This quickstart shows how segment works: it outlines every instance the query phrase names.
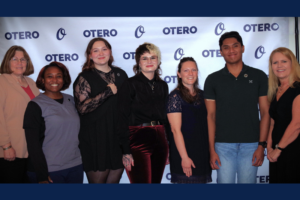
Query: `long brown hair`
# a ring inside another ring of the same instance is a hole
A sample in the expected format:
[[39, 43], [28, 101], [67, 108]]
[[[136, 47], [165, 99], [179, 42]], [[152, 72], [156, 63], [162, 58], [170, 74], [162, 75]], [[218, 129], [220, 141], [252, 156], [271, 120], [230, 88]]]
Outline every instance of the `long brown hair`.
[[108, 63], [109, 66], [111, 66], [114, 60], [113, 56], [112, 55], [112, 48], [109, 42], [103, 38], [99, 37], [97, 38], [93, 38], [89, 43], [87, 47], [85, 52], [86, 60], [83, 66], [82, 71], [90, 70], [95, 68], [94, 61], [89, 57], [91, 52], [91, 50], [95, 42], [100, 41], [104, 42], [105, 46], [109, 49], [110, 49], [111, 53]]
[[15, 55], [16, 51], [20, 51], [23, 52], [24, 56], [24, 57], [27, 61], [26, 69], [23, 75], [26, 76], [28, 76], [34, 73], [34, 68], [30, 58], [28, 54], [25, 49], [21, 46], [13, 45], [15, 46], [11, 46], [6, 53], [2, 61], [0, 69], [0, 74], [11, 74], [12, 72], [10, 68], [10, 61]]
[[145, 53], [151, 53], [155, 54], [158, 58], [158, 66], [156, 70], [155, 69], [155, 74], [156, 80], [162, 80], [160, 77], [162, 71], [160, 67], [161, 63], [161, 53], [158, 47], [155, 45], [151, 43], [146, 43], [145, 41], [145, 43], [141, 45], [136, 49], [135, 56], [136, 63], [133, 68], [133, 70], [135, 74], [139, 74], [141, 70], [139, 64], [141, 56]]
[[177, 77], [178, 83], [176, 88], [175, 89], [179, 90], [180, 96], [181, 94], [182, 99], [189, 103], [192, 103], [198, 100], [199, 95], [197, 94], [200, 92], [199, 85], [199, 81], [197, 76], [197, 79], [193, 85], [193, 88], [196, 94], [195, 96], [192, 96], [190, 93], [189, 89], [183, 85], [182, 80], [178, 75], [181, 71], [182, 66], [184, 62], [190, 61], [194, 62], [197, 68], [197, 73], [198, 71], [198, 67], [196, 61], [192, 58], [194, 57], [185, 57], [181, 59], [178, 65], [178, 70]]

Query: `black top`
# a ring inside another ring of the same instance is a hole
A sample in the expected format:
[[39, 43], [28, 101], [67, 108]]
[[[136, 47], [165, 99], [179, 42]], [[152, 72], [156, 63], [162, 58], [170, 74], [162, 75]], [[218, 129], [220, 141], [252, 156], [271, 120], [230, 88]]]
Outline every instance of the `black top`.
[[150, 80], [141, 73], [140, 73], [126, 80], [119, 91], [119, 118], [120, 122], [119, 131], [119, 136], [121, 147], [122, 145], [123, 154], [130, 154], [129, 139], [129, 130], [128, 126], [132, 126], [139, 125], [143, 123], [148, 123], [152, 121], [157, 120], [163, 123], [167, 123], [165, 108], [166, 103], [168, 95], [168, 87], [167, 83], [162, 80], [155, 80], [157, 79]]
[[[45, 122], [43, 117], [42, 116], [42, 111], [38, 104], [32, 101], [30, 101], [27, 106], [24, 118], [25, 121], [36, 121], [37, 124], [40, 124], [40, 129], [25, 129], [26, 138], [27, 144], [31, 145], [27, 147], [33, 149], [35, 149], [31, 153], [28, 158], [29, 160], [27, 163], [27, 170], [31, 172], [36, 172], [38, 180], [39, 181], [43, 181], [48, 179], [48, 169], [46, 160], [45, 156], [42, 151], [42, 145], [44, 141], [45, 135]], [[32, 163], [31, 158], [31, 157], [35, 157], [38, 164], [39, 163], [40, 163], [39, 167], [35, 170]], [[38, 143], [36, 139], [36, 138], [39, 138]], [[36, 149], [37, 149], [39, 150], [37, 152]]]
[[188, 103], [181, 98], [179, 90], [175, 90], [170, 93], [169, 98], [167, 105], [167, 113], [181, 113], [181, 122], [182, 120], [181, 130], [185, 145], [186, 150], [189, 157], [193, 162], [197, 168], [192, 168], [192, 177], [187, 177], [183, 171], [181, 164], [182, 160], [176, 146], [174, 138], [173, 133], [169, 134], [170, 159], [171, 182], [176, 183], [204, 183], [211, 182], [211, 169], [209, 161], [210, 157], [209, 152], [208, 138], [207, 115], [206, 107], [204, 102], [203, 93], [202, 89], [197, 95], [199, 95], [197, 100], [192, 103]]
[[[118, 94], [123, 83], [128, 77], [125, 71], [117, 67], [111, 66], [112, 71], [105, 73], [95, 69], [89, 71], [85, 71], [79, 74], [73, 85], [74, 93], [74, 97], [77, 109], [81, 113], [80, 118], [79, 146], [82, 156], [84, 171], [103, 171], [107, 169], [118, 169], [123, 167], [122, 160], [122, 152], [117, 138], [118, 116], [118, 111], [117, 107], [118, 103]], [[109, 87], [106, 86], [110, 83], [114, 83], [119, 91], [114, 95]]]
[[[299, 81], [294, 83], [294, 88], [289, 87], [282, 95], [279, 99], [278, 102], [275, 96], [272, 102], [271, 101], [269, 112], [270, 116], [274, 121], [274, 127], [272, 133], [272, 148], [275, 148], [275, 145], [278, 144], [286, 130], [292, 119], [292, 108], [294, 99], [300, 94], [300, 85]], [[300, 140], [299, 136], [291, 145], [292, 144], [298, 140]], [[289, 145], [285, 148], [290, 148]], [[298, 147], [294, 150], [299, 149], [299, 145]]]
[[[300, 183], [300, 159], [299, 161], [300, 153], [300, 136], [299, 136], [283, 150], [280, 155], [277, 162], [271, 163], [270, 161], [270, 183]], [[299, 81], [294, 83], [294, 88], [289, 87], [282, 95], [277, 102], [276, 96], [273, 100], [270, 105], [269, 113], [271, 118], [274, 120], [274, 125], [272, 133], [272, 148], [275, 148], [275, 145], [279, 143], [287, 128], [291, 122], [292, 118], [292, 114], [293, 102], [296, 97], [300, 94], [300, 85]]]
[[[113, 93], [110, 87], [107, 87], [102, 90], [99, 94], [94, 97], [91, 97], [91, 87], [89, 83], [83, 76], [79, 76], [77, 81], [76, 86], [74, 89], [74, 95], [75, 99], [76, 107], [78, 111], [82, 115], [93, 111], [98, 107], [109, 97], [113, 95]], [[116, 82], [115, 81], [115, 76], [113, 70], [107, 73], [105, 73], [99, 70], [95, 69], [92, 70], [100, 75], [99, 76], [107, 83], [107, 84]]]
[[228, 70], [226, 66], [222, 69], [213, 73], [208, 76], [205, 82], [204, 89], [204, 99], [214, 99], [216, 102], [216, 133], [215, 142], [240, 143], [245, 143], [258, 142], [260, 133], [259, 122], [259, 111], [258, 107], [259, 97], [267, 95], [268, 85], [268, 78], [265, 73], [261, 70], [244, 65], [238, 77], [233, 76]]
[[[48, 169], [46, 160], [45, 156], [42, 151], [42, 145], [44, 141], [45, 135], [45, 121], [43, 117], [42, 116], [42, 111], [40, 107], [36, 102], [30, 101], [27, 106], [25, 114], [24, 119], [27, 119], [24, 121], [32, 122], [33, 120], [36, 124], [40, 124], [40, 129], [25, 129], [26, 139], [27, 143], [30, 144], [30, 148], [35, 150], [30, 152], [31, 153], [28, 158], [27, 166], [27, 170], [31, 172], [35, 172], [37, 173], [38, 181], [41, 181], [48, 180]], [[35, 157], [36, 162], [40, 164], [37, 170], [34, 169], [32, 162], [31, 157]], [[63, 103], [63, 98], [59, 99], [53, 99], [55, 100], [61, 104]], [[39, 138], [38, 142], [34, 142], [37, 141], [36, 138], [37, 137]]]

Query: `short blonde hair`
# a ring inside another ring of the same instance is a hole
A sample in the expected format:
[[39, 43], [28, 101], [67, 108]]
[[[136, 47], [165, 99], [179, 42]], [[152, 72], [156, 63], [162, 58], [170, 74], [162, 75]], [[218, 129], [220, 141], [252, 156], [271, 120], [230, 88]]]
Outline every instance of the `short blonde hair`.
[[161, 52], [159, 48], [155, 45], [151, 43], [143, 43], [146, 44], [146, 48], [148, 49], [151, 54], [155, 54], [158, 58], [158, 63], [162, 62], [161, 61]]
[[20, 46], [15, 45], [11, 47], [10, 47], [8, 51], [6, 53], [2, 61], [0, 69], [0, 73], [3, 74], [11, 74], [12, 72], [10, 68], [10, 61], [15, 55], [16, 51], [20, 51], [23, 52], [24, 56], [27, 61], [26, 69], [23, 75], [26, 76], [28, 76], [34, 73], [34, 68], [30, 58], [28, 54], [24, 48]]
[[295, 56], [292, 51], [287, 48], [283, 47], [276, 48], [278, 49], [273, 50], [269, 58], [269, 77], [268, 81], [269, 85], [268, 92], [268, 99], [270, 103], [274, 98], [276, 94], [276, 92], [280, 83], [278, 78], [274, 73], [272, 69], [272, 59], [275, 53], [281, 53], [285, 56], [291, 61], [292, 65], [291, 69], [291, 73], [289, 76], [289, 83], [290, 87], [294, 88], [293, 83], [296, 81], [300, 81], [300, 67], [298, 62]]
[[161, 67], [160, 69], [161, 61], [161, 52], [157, 46], [151, 43], [149, 43], [145, 42], [145, 43], [141, 45], [136, 49], [135, 56], [136, 63], [133, 68], [134, 73], [136, 74], [140, 73], [140, 65], [139, 67], [140, 58], [144, 53], [148, 52], [157, 56], [158, 62], [158, 67], [156, 71], [155, 70], [156, 78], [157, 80], [161, 80], [160, 76], [161, 74]]

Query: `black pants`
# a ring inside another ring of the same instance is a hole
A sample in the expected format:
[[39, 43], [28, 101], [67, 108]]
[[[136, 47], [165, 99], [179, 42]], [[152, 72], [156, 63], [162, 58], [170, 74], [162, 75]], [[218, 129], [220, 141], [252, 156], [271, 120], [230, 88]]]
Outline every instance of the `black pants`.
[[3, 159], [5, 158], [0, 158], [0, 183], [28, 183], [28, 178], [26, 173], [27, 169], [27, 158], [17, 158], [13, 161], [8, 161]]
[[129, 127], [130, 131], [130, 143], [131, 151], [134, 161], [134, 166], [132, 167], [130, 172], [126, 170], [128, 176], [131, 183], [161, 183], [162, 178], [168, 154], [168, 145], [165, 134], [165, 130], [163, 125], [158, 125], [154, 126], [144, 126], [146, 127], [131, 126]]

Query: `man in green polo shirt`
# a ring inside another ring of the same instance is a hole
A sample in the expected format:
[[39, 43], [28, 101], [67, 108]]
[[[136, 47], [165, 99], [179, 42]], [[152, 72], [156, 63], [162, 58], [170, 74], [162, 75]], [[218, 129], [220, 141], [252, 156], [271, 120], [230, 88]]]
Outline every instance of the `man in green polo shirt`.
[[[244, 52], [244, 47], [242, 39], [238, 32], [234, 31], [224, 33], [219, 40], [220, 51], [225, 60], [226, 64], [224, 68], [209, 75], [205, 81], [204, 90], [204, 94], [205, 102], [208, 114], [207, 116], [209, 135], [210, 161], [212, 169], [217, 169], [217, 183], [235, 183], [236, 177], [238, 183], [256, 183], [257, 168], [262, 165], [264, 158], [264, 150], [267, 138], [269, 125], [269, 113], [268, 115], [269, 104], [267, 99], [268, 79], [265, 73], [258, 69], [250, 67], [244, 64], [242, 60], [242, 55]], [[259, 121], [259, 110], [261, 117], [261, 121]]]

